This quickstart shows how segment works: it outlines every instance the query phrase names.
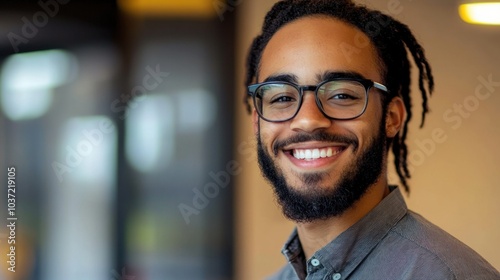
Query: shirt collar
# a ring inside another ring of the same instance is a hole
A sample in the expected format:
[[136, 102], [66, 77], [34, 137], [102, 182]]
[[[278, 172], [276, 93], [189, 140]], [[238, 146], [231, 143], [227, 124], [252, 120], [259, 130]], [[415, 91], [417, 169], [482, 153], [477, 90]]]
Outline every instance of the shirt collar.
[[[391, 191], [389, 195], [382, 200], [379, 204], [360, 220], [353, 225], [324, 247], [317, 251], [313, 257], [319, 260], [326, 269], [332, 273], [337, 272], [341, 272], [343, 277], [347, 277], [376, 246], [382, 239], [407, 212], [407, 207], [400, 190], [395, 187], [390, 187]], [[306, 270], [304, 256], [300, 243], [296, 228], [293, 232], [284, 246], [282, 252], [287, 258], [294, 268], [298, 275], [304, 274]]]

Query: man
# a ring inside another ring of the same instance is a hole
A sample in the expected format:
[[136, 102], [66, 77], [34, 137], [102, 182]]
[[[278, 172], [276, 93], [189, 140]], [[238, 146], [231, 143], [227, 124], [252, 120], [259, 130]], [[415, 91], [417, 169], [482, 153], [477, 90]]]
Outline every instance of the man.
[[291, 0], [277, 3], [266, 16], [262, 31], [252, 44], [247, 64], [247, 79], [248, 93], [253, 104], [253, 123], [257, 139], [259, 164], [264, 175], [271, 183], [286, 216], [296, 222], [296, 228], [282, 250], [289, 263], [271, 279], [500, 279], [500, 274], [474, 251], [417, 214], [408, 210], [399, 189], [387, 184], [387, 161], [389, 150], [394, 154], [396, 170], [406, 191], [409, 174], [406, 163], [407, 150], [405, 142], [408, 123], [411, 117], [410, 92], [410, 69], [406, 48], [412, 56], [419, 71], [419, 86], [423, 101], [422, 126], [427, 109], [427, 99], [433, 89], [433, 80], [430, 67], [420, 46], [407, 26], [390, 17], [357, 5], [348, 0]]

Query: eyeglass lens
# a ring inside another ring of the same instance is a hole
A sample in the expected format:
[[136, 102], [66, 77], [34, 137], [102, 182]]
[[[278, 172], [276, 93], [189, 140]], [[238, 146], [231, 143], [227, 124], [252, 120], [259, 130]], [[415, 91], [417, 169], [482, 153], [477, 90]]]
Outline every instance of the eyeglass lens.
[[[320, 108], [327, 116], [336, 119], [348, 119], [357, 117], [362, 113], [366, 105], [367, 99], [366, 88], [360, 83], [356, 81], [345, 80], [325, 82], [316, 90], [317, 98]], [[298, 88], [286, 83], [271, 83], [263, 85], [256, 89], [254, 97], [256, 107], [262, 117], [268, 120], [275, 121], [286, 120], [292, 118], [298, 111], [303, 98]]]

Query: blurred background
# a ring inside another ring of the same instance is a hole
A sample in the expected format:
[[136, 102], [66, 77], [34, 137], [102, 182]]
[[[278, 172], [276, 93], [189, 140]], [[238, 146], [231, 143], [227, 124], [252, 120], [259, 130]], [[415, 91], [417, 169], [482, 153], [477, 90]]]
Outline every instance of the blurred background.
[[[15, 273], [10, 272], [7, 184], [0, 184], [0, 279], [66, 280], [71, 279], [261, 279], [286, 263], [279, 251], [294, 226], [281, 215], [269, 186], [261, 177], [256, 163], [255, 146], [250, 120], [242, 103], [245, 57], [252, 38], [258, 34], [264, 15], [276, 1], [254, 0], [122, 0], [118, 1], [98, 0], [5, 0], [0, 3], [0, 166], [2, 182], [7, 182], [9, 166], [16, 168], [16, 251]], [[432, 111], [423, 130], [418, 128], [418, 116], [412, 125], [409, 138], [412, 193], [406, 197], [410, 207], [463, 241], [500, 269], [500, 189], [496, 186], [500, 178], [500, 129], [498, 125], [500, 102], [500, 26], [468, 25], [458, 15], [458, 1], [365, 0], [357, 2], [382, 10], [409, 25], [425, 48], [435, 75], [436, 91], [430, 102]], [[390, 182], [397, 183], [396, 176], [391, 171]]]

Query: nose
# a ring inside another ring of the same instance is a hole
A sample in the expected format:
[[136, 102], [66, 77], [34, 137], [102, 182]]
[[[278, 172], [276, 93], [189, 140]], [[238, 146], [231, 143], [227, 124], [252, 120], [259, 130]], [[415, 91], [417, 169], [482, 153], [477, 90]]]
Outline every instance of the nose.
[[290, 125], [291, 129], [296, 131], [313, 132], [314, 130], [328, 128], [331, 124], [331, 119], [324, 115], [318, 106], [316, 102], [315, 97], [313, 92], [305, 92], [303, 98], [303, 103], [298, 113], [292, 120]]

